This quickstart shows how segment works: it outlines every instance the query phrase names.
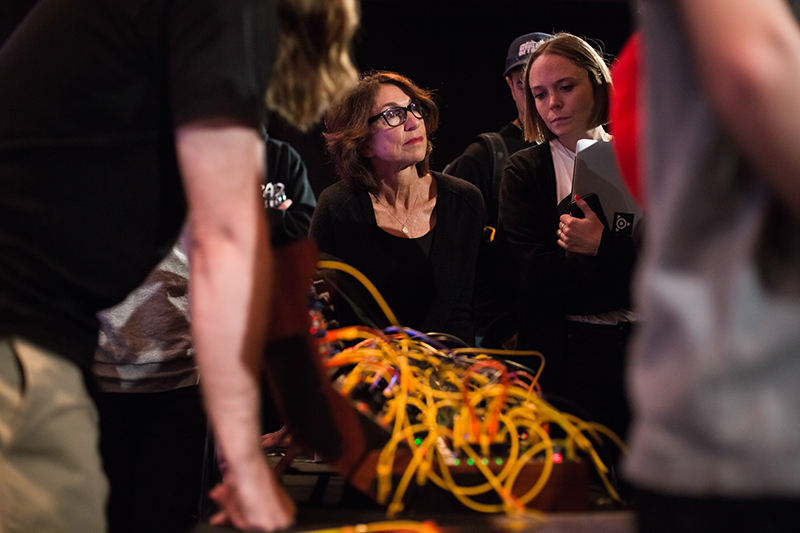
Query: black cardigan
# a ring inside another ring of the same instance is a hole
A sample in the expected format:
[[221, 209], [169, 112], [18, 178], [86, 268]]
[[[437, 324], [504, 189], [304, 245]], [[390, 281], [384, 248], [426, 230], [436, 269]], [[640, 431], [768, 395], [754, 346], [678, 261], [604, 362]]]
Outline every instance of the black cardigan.
[[[432, 301], [426, 317], [421, 323], [404, 325], [425, 332], [444, 332], [460, 338], [470, 345], [474, 345], [474, 315], [472, 301], [476, 258], [485, 219], [485, 211], [482, 198], [477, 188], [466, 181], [434, 172], [433, 176], [437, 183], [436, 224], [428, 258], [432, 274], [434, 294], [426, 294]], [[387, 248], [384, 230], [378, 228], [369, 193], [340, 181], [322, 191], [312, 220], [310, 234], [316, 241], [322, 253], [330, 254], [356, 268], [368, 277], [380, 291], [394, 281], [386, 274], [387, 266], [395, 263], [394, 250]], [[362, 322], [337, 293], [334, 303], [339, 321], [344, 325]], [[371, 316], [380, 328], [388, 325], [380, 314]], [[409, 298], [420, 297], [410, 285], [407, 292]]]
[[519, 348], [558, 353], [563, 342], [566, 315], [586, 315], [612, 311], [630, 307], [629, 283], [636, 255], [631, 238], [615, 236], [605, 228], [597, 256], [591, 256], [567, 253], [556, 243], [560, 215], [567, 210], [564, 205], [557, 205], [555, 171], [549, 144], [545, 143], [518, 152], [510, 157], [502, 177], [499, 220], [500, 233], [509, 246], [516, 283], [519, 287]]

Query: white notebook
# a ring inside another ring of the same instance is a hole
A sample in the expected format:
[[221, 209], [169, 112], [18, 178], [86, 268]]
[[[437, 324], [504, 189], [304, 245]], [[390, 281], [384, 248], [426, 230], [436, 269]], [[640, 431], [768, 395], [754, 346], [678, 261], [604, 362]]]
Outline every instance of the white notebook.
[[606, 225], [615, 235], [633, 236], [642, 217], [642, 210], [630, 194], [621, 176], [612, 143], [587, 139], [578, 141], [572, 186], [572, 199], [576, 195], [585, 200], [595, 212], [598, 201], [602, 210]]

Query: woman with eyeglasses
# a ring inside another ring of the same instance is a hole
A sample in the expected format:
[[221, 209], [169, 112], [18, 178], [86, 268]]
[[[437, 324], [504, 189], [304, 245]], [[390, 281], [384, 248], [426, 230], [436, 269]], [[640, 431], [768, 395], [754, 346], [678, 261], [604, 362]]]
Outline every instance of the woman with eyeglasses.
[[[443, 333], [474, 346], [474, 319], [472, 296], [476, 257], [485, 215], [482, 198], [477, 188], [465, 181], [431, 171], [428, 163], [432, 145], [429, 137], [437, 129], [438, 111], [429, 91], [419, 88], [408, 78], [393, 72], [377, 72], [364, 76], [356, 87], [332, 105], [325, 116], [327, 146], [341, 179], [321, 193], [309, 230], [323, 253], [329, 254], [361, 271], [375, 284], [402, 325], [424, 332]], [[362, 324], [382, 328], [390, 325], [366, 290], [351, 279], [339, 274], [333, 308], [340, 325]]]
[[603, 58], [586, 40], [563, 32], [542, 43], [527, 60], [525, 75], [527, 106], [523, 124], [527, 141], [541, 143], [511, 155], [502, 175], [499, 216], [501, 233], [509, 245], [520, 291], [518, 349], [540, 350], [546, 359], [541, 385], [545, 393], [566, 401], [558, 406], [606, 425], [624, 438], [630, 416], [623, 387], [624, 352], [635, 317], [630, 307], [629, 282], [636, 254], [630, 237], [613, 235], [584, 200], [570, 196], [578, 139], [612, 140], [603, 127], [608, 121], [611, 75]]

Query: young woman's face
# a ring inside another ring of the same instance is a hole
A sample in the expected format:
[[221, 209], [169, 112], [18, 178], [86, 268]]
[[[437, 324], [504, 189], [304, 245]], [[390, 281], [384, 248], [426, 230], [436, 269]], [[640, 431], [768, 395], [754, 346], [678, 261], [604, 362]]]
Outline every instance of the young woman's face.
[[594, 110], [594, 96], [588, 73], [582, 68], [562, 56], [544, 53], [533, 62], [528, 75], [530, 89], [536, 103], [536, 110], [548, 128], [567, 147], [573, 146], [577, 140], [586, 136]]
[[[376, 166], [386, 164], [393, 167], [402, 168], [416, 164], [425, 159], [427, 147], [427, 139], [425, 122], [410, 111], [406, 111], [406, 121], [402, 124], [392, 127], [382, 117], [375, 120], [371, 126], [372, 136], [365, 156], [371, 159]], [[399, 107], [403, 108], [409, 106], [412, 102], [411, 98], [398, 87], [391, 84], [383, 84], [380, 88], [374, 101], [370, 116], [375, 116], [391, 108]]]

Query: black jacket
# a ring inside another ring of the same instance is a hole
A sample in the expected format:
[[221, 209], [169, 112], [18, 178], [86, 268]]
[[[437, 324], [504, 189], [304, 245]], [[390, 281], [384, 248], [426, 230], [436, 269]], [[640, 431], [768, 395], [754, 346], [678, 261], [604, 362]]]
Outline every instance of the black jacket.
[[[369, 194], [364, 190], [358, 190], [341, 181], [327, 188], [320, 196], [312, 221], [310, 233], [318, 243], [321, 252], [332, 255], [358, 269], [372, 281], [381, 293], [401, 293], [403, 299], [416, 299], [430, 303], [425, 316], [419, 323], [402, 324], [424, 332], [444, 332], [460, 338], [470, 345], [474, 345], [473, 287], [477, 252], [485, 219], [484, 205], [479, 190], [463, 180], [433, 172], [438, 188], [436, 210], [437, 219], [429, 254], [426, 259], [429, 263], [430, 284], [414, 283], [398, 288], [396, 284], [403, 273], [392, 270], [403, 258], [398, 256], [399, 251], [377, 225]], [[362, 322], [340, 297], [333, 302], [337, 309], [337, 317], [343, 326]], [[379, 328], [389, 324], [373, 315]], [[396, 300], [386, 302], [393, 308], [404, 303]]]
[[519, 288], [519, 349], [534, 349], [557, 354], [564, 337], [565, 315], [590, 315], [630, 307], [629, 283], [636, 256], [631, 238], [614, 236], [608, 229], [604, 231], [598, 253], [595, 257], [567, 253], [556, 243], [560, 215], [566, 212], [566, 202], [556, 205], [556, 183], [554, 166], [549, 144], [545, 143], [518, 152], [510, 157], [502, 178], [500, 201], [499, 224], [510, 253], [515, 280]]

